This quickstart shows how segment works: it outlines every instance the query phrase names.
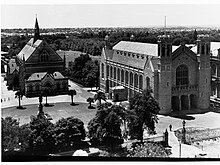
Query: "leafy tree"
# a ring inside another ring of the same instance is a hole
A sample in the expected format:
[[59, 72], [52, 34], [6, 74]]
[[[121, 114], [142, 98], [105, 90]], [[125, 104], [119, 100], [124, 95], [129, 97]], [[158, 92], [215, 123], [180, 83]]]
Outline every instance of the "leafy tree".
[[94, 101], [94, 99], [90, 97], [87, 99], [87, 101], [89, 104], [88, 108], [92, 108], [91, 102], [92, 104]]
[[140, 140], [143, 140], [143, 132], [146, 126], [149, 134], [155, 134], [155, 122], [159, 121], [158, 120], [157, 115], [159, 111], [160, 110], [159, 105], [155, 100], [152, 95], [152, 91], [151, 89], [147, 89], [140, 93], [136, 94], [134, 97], [129, 100], [130, 106], [130, 110], [134, 111], [136, 115], [138, 117], [134, 124], [130, 124], [128, 125], [129, 127], [131, 138], [134, 139], [136, 138]]
[[100, 91], [99, 91], [95, 94], [94, 98], [95, 102], [97, 99], [99, 101], [99, 105], [101, 105], [101, 100], [102, 100], [106, 101], [106, 97], [104, 92]]
[[127, 157], [169, 157], [169, 156], [171, 153], [171, 151], [167, 149], [166, 149], [161, 145], [154, 143], [143, 143], [139, 144], [138, 143], [134, 144], [129, 150], [128, 148], [128, 153]]
[[79, 119], [72, 116], [73, 117], [63, 118], [59, 120], [55, 123], [55, 128], [54, 130], [56, 143], [54, 144], [57, 145], [61, 147], [66, 147], [74, 145], [75, 147], [80, 142], [85, 139], [86, 135], [84, 127], [84, 123]]
[[95, 117], [89, 122], [88, 127], [89, 132], [88, 132], [90, 140], [93, 142], [103, 143], [112, 147], [123, 142], [122, 137], [121, 125], [123, 124], [123, 120], [127, 120], [128, 118], [127, 116], [128, 114], [124, 108], [120, 106], [116, 105], [112, 105], [111, 103], [104, 103], [99, 106]]
[[34, 119], [30, 122], [30, 126], [31, 132], [29, 136], [29, 146], [32, 151], [36, 154], [38, 154], [42, 155], [45, 153], [47, 153], [53, 151], [55, 146], [54, 131], [54, 125], [50, 121], [45, 118], [32, 118]]
[[15, 119], [11, 117], [6, 117], [5, 119], [3, 118], [1, 119], [2, 125], [1, 129], [2, 133], [2, 149], [3, 153], [11, 153], [15, 151], [20, 151], [24, 152], [28, 147], [28, 136], [30, 133], [29, 125], [27, 124], [23, 125], [19, 127], [19, 122]]
[[21, 105], [21, 100], [24, 94], [22, 93], [24, 92], [18, 91], [15, 93], [15, 98], [18, 98], [19, 104], [17, 108], [18, 109], [22, 109], [23, 107]]
[[72, 96], [71, 97], [71, 104], [69, 105], [73, 105], [72, 106], [76, 104], [73, 102], [73, 98], [75, 94], [76, 95], [77, 94], [75, 89], [72, 90], [69, 90], [68, 95]]

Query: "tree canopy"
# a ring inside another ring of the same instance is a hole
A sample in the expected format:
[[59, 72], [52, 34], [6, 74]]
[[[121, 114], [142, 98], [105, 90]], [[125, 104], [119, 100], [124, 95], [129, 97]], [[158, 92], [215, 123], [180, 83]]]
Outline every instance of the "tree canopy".
[[142, 140], [143, 138], [143, 134], [144, 128], [147, 128], [149, 134], [155, 134], [155, 124], [158, 120], [157, 115], [158, 114], [160, 109], [159, 105], [156, 101], [152, 95], [152, 91], [151, 89], [147, 89], [142, 92], [143, 93], [138, 93], [133, 97], [129, 100], [130, 106], [130, 110], [134, 111], [136, 115], [138, 117], [135, 124], [129, 124], [129, 127], [131, 138], [136, 138]]

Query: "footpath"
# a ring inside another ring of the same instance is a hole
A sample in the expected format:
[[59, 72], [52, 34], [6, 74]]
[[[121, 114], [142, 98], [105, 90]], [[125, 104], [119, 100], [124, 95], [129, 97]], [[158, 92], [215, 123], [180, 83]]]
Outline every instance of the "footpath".
[[170, 157], [181, 158], [195, 158], [195, 156], [197, 156], [202, 153], [203, 153], [202, 149], [200, 149], [194, 146], [181, 143], [180, 145], [180, 142], [179, 142], [177, 137], [175, 136], [174, 131], [168, 131], [168, 140], [169, 138], [168, 143], [171, 148], [172, 146], [171, 150], [172, 154], [171, 153]]

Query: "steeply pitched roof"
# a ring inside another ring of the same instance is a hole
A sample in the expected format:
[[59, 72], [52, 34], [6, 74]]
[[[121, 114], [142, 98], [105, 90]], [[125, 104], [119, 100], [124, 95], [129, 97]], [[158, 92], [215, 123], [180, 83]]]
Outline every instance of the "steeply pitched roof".
[[19, 71], [19, 66], [17, 66], [16, 61], [14, 58], [11, 58], [9, 61], [8, 66], [9, 64], [9, 73], [12, 74], [15, 70]]
[[54, 72], [53, 75], [54, 79], [63, 79], [65, 77], [59, 72]]
[[32, 38], [31, 38], [21, 51], [19, 53], [17, 56], [21, 61], [24, 60], [26, 61], [33, 53], [36, 49], [42, 42], [44, 40], [38, 40], [34, 43], [33, 44], [34, 39]]
[[33, 81], [40, 80], [48, 73], [46, 72], [41, 72], [37, 73], [34, 73], [29, 77], [27, 81]]
[[[39, 81], [43, 79], [46, 74], [47, 74], [49, 73], [45, 72], [37, 72], [39, 73], [34, 73], [29, 77], [27, 81]], [[50, 77], [53, 77], [55, 79], [62, 79], [65, 77], [59, 72], [54, 72], [53, 74], [48, 74], [50, 75], [52, 76]]]

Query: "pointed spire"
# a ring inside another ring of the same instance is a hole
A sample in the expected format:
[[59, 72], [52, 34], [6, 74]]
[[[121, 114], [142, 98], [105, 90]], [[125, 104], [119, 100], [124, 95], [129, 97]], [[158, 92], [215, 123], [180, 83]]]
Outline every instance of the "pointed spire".
[[37, 15], [36, 17], [35, 25], [34, 32], [34, 41], [33, 44], [36, 40], [40, 39], [39, 25], [38, 24]]

